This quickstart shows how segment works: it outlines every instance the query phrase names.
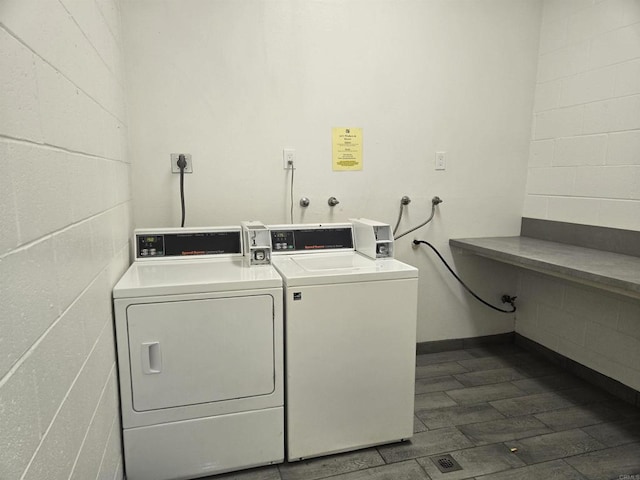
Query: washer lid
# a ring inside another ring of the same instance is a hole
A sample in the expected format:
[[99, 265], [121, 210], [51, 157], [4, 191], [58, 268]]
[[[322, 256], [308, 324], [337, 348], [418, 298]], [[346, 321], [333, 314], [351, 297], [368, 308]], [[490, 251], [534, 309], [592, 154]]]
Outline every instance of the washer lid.
[[281, 274], [287, 286], [320, 285], [336, 283], [345, 283], [410, 278], [418, 278], [418, 269], [394, 259], [371, 259], [356, 252], [336, 252], [334, 253], [320, 253], [312, 255], [286, 255], [273, 257], [273, 265]]
[[250, 266], [241, 258], [234, 257], [214, 259], [182, 260], [155, 262], [135, 262], [127, 271], [113, 289], [113, 298], [126, 298], [163, 295], [203, 293], [278, 287], [282, 287], [282, 279], [271, 265]]

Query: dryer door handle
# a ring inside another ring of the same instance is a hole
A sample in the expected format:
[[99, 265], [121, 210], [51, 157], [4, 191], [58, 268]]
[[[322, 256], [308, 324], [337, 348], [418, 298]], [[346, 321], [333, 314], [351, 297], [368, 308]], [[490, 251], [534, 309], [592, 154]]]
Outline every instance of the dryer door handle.
[[160, 347], [160, 343], [156, 341], [157, 342], [146, 342], [141, 344], [141, 350], [142, 370], [143, 374], [157, 374], [161, 373], [162, 367], [162, 361]]

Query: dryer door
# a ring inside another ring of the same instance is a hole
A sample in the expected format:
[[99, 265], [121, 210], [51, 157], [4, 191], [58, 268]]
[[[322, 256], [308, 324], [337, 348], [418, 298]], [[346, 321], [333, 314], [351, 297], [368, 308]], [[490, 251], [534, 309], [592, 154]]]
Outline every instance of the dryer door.
[[143, 411], [229, 400], [271, 394], [274, 390], [274, 298], [269, 295], [257, 295], [130, 305], [127, 310], [127, 319], [133, 403], [134, 410]]

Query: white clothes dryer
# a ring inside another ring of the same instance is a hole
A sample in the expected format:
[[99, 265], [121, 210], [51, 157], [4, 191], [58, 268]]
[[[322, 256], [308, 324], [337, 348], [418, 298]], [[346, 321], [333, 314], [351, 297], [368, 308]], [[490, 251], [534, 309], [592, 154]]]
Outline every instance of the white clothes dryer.
[[283, 319], [281, 278], [271, 265], [250, 266], [243, 256], [240, 226], [200, 229], [136, 230], [134, 235], [135, 261], [113, 289], [126, 476], [128, 480], [165, 480], [193, 478], [284, 461]]
[[418, 269], [391, 258], [371, 259], [355, 251], [353, 224], [346, 223], [318, 225], [270, 225], [273, 265], [283, 277], [285, 289], [286, 450], [289, 461], [347, 451], [411, 438], [413, 431]]

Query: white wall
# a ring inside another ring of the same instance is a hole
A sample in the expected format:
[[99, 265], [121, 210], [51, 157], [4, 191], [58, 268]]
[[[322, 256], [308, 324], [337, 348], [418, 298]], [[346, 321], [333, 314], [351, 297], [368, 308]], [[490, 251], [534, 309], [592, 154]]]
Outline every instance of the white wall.
[[523, 216], [635, 230], [640, 230], [640, 3], [636, 0], [610, 0], [592, 1], [546, 0], [544, 7], [534, 111], [534, 120], [528, 172], [527, 192]]
[[121, 479], [122, 469], [110, 289], [127, 265], [130, 207], [129, 164], [127, 158], [119, 9], [115, 0], [3, 0], [0, 4], [0, 192], [0, 446], [0, 479]]
[[[313, 1], [275, 0], [233, 1], [175, 0], [169, 1], [127, 0], [122, 3], [126, 51], [135, 226], [179, 226], [178, 175], [170, 175], [170, 152], [192, 153], [195, 173], [186, 177], [187, 226], [234, 224], [250, 218], [273, 224], [288, 221], [288, 176], [282, 167], [282, 147], [296, 148], [295, 222], [343, 221], [351, 217], [365, 217], [395, 223], [400, 196], [408, 195], [413, 199], [402, 229], [423, 221], [430, 211], [430, 199], [436, 194], [445, 200], [432, 224], [416, 234], [435, 243], [449, 259], [448, 238], [518, 234], [525, 184], [541, 6], [538, 1], [490, 0], [397, 0]], [[469, 337], [513, 330], [513, 317], [492, 312], [469, 298], [427, 250], [410, 248], [411, 235], [397, 242], [397, 257], [420, 268], [419, 341]], [[456, 265], [474, 288], [498, 303], [501, 294], [515, 292], [516, 274], [511, 269], [474, 257], [456, 259]], [[363, 127], [365, 168], [360, 172], [333, 172], [331, 168], [331, 127]], [[434, 153], [439, 150], [448, 151], [447, 171], [434, 172]], [[296, 204], [302, 195], [311, 198], [311, 205], [305, 212]], [[325, 202], [334, 195], [342, 202], [332, 211]]]
[[[530, 217], [635, 230], [640, 230], [640, 3], [636, 0], [607, 0], [595, 2], [558, 0], [544, 2], [533, 130], [524, 215]], [[640, 301], [531, 273], [522, 273], [518, 308], [516, 332], [640, 391]]]

